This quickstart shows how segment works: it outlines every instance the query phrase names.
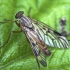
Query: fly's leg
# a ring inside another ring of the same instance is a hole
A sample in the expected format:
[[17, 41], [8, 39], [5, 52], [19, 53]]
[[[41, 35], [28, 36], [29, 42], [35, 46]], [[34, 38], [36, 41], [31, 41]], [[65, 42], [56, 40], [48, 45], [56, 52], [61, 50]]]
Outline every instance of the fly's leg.
[[22, 32], [22, 30], [20, 31], [12, 31], [12, 33], [18, 33]]
[[[4, 19], [4, 22], [0, 22], [2, 24], [8, 23], [11, 22], [15, 22], [18, 27], [20, 27], [20, 25], [17, 20], [10, 20]], [[18, 33], [22, 32], [22, 30], [20, 31], [11, 31], [11, 32], [7, 40], [0, 48], [0, 49], [7, 44], [10, 38], [12, 33]]]
[[20, 27], [20, 25], [16, 20], [15, 22], [18, 27]]
[[11, 22], [15, 22], [18, 27], [20, 27], [20, 25], [17, 20], [11, 20], [3, 19], [6, 21], [1, 23]]
[[18, 27], [20, 27], [20, 25], [17, 20], [10, 20], [4, 19], [4, 22], [0, 22], [2, 24], [13, 22], [15, 22]]
[[18, 33], [22, 32], [22, 30], [20, 31], [11, 31], [11, 32], [6, 42], [1, 46], [0, 45], [0, 49], [6, 45], [9, 41], [10, 37], [11, 37], [12, 33]]
[[31, 7], [29, 7], [28, 13], [28, 17], [30, 17]]

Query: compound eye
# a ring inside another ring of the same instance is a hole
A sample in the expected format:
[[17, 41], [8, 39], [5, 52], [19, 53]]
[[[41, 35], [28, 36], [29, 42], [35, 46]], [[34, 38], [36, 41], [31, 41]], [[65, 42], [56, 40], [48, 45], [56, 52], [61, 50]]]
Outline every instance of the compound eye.
[[24, 12], [23, 11], [19, 11], [15, 16], [16, 19], [21, 18], [23, 16]]

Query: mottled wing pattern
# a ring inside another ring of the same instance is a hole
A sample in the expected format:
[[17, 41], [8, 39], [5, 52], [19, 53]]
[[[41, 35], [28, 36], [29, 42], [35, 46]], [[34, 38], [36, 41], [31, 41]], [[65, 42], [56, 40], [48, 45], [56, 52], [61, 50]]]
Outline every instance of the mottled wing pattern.
[[37, 33], [40, 38], [43, 42], [46, 42], [44, 43], [48, 45], [48, 46], [62, 48], [68, 48], [69, 46], [68, 40], [58, 32], [47, 25], [39, 21], [35, 20], [34, 19], [32, 23], [33, 25], [37, 31]]
[[26, 32], [25, 31], [26, 36], [29, 41], [31, 45], [32, 50], [34, 54], [39, 67], [40, 67], [39, 62], [45, 67], [47, 66], [46, 59], [46, 55], [39, 47], [35, 42], [34, 44], [34, 41], [30, 38]]

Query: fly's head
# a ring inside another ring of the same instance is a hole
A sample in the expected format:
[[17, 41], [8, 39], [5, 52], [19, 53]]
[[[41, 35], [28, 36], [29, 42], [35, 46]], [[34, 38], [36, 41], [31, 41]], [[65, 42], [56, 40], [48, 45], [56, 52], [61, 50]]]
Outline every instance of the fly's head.
[[25, 16], [23, 11], [19, 11], [15, 16], [16, 19], [18, 19], [19, 23], [20, 24], [24, 26], [25, 27], [32, 28], [32, 21], [29, 17]]

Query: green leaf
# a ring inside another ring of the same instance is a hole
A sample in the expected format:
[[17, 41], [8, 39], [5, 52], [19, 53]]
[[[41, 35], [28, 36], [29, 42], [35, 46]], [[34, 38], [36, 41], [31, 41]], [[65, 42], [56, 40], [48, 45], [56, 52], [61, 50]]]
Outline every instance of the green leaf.
[[[59, 28], [59, 24], [60, 24], [59, 22], [62, 17], [65, 17], [67, 21], [67, 23], [66, 30], [69, 31], [70, 29], [70, 13], [69, 15], [70, 11], [70, 0], [30, 0], [32, 1], [28, 0], [0, 0], [0, 21], [4, 21], [4, 19], [7, 19], [14, 20], [15, 14], [19, 11], [24, 11], [25, 15], [28, 15], [28, 11], [30, 6], [32, 9], [30, 14], [31, 18], [41, 21], [47, 24], [58, 31], [60, 31]], [[39, 70], [38, 66], [34, 57], [32, 53], [32, 51], [24, 33], [19, 33], [15, 34], [12, 34], [9, 41], [5, 46], [0, 49], [0, 70]], [[43, 67], [42, 64], [40, 70], [70, 70], [70, 48], [66, 49], [62, 49], [50, 48], [48, 47], [52, 53], [52, 55], [51, 56], [47, 56], [47, 60], [46, 60], [48, 65], [47, 67]], [[2, 46], [7, 40], [9, 35], [12, 30], [19, 30], [21, 29], [17, 27], [15, 23], [7, 23], [5, 24], [0, 24], [0, 46]]]

